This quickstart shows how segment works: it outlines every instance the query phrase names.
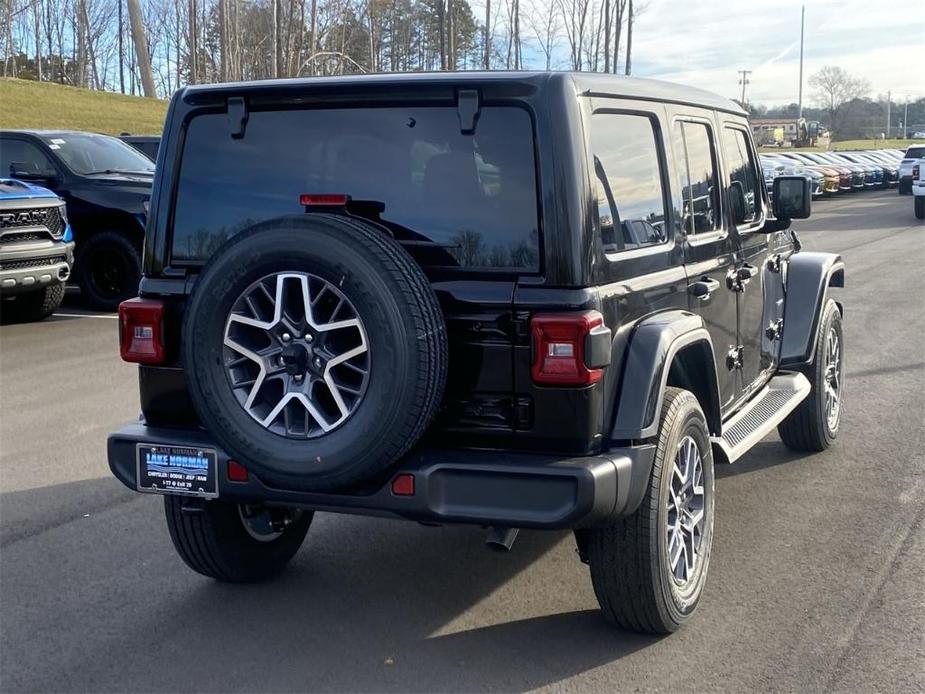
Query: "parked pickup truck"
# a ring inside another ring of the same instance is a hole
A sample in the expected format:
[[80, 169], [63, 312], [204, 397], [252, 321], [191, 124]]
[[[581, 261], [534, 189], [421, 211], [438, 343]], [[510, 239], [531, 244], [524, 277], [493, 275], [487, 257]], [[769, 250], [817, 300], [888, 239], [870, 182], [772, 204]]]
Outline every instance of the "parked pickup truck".
[[65, 283], [71, 273], [74, 245], [64, 202], [50, 190], [18, 180], [0, 178], [0, 296], [4, 321], [33, 321], [43, 319], [55, 311], [64, 298]]
[[708, 92], [659, 82], [588, 74], [511, 72], [380, 75], [195, 86], [176, 91], [168, 110], [147, 229], [140, 296], [120, 306], [121, 358], [139, 364], [142, 418], [109, 435], [108, 460], [115, 477], [137, 492], [163, 494], [167, 525], [178, 554], [195, 571], [221, 581], [255, 581], [274, 575], [297, 553], [317, 510], [489, 527], [489, 542], [510, 549], [519, 528], [572, 529], [605, 617], [626, 628], [663, 633], [678, 629], [700, 602], [710, 564], [715, 514], [714, 462], [734, 463], [776, 427], [785, 445], [802, 452], [823, 451], [835, 441], [841, 423], [844, 355], [841, 307], [834, 292], [844, 284], [845, 264], [837, 254], [802, 251], [790, 221], [810, 216], [811, 180], [804, 176], [776, 176], [771, 205], [746, 114], [737, 104]]

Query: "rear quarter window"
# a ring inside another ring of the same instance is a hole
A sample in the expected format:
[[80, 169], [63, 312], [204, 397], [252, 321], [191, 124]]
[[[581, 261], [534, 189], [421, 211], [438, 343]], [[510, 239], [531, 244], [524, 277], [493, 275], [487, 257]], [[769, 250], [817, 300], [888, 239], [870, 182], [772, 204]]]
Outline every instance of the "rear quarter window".
[[539, 236], [533, 130], [530, 114], [522, 108], [482, 106], [475, 135], [461, 135], [455, 107], [405, 107], [362, 109], [324, 109], [251, 112], [243, 139], [230, 137], [225, 114], [203, 114], [193, 118], [187, 128], [172, 222], [172, 263], [201, 263], [231, 237], [256, 223], [280, 216], [304, 213], [298, 199], [302, 193], [345, 193], [358, 201], [375, 201], [382, 206], [381, 219], [422, 264], [452, 267], [539, 271]]

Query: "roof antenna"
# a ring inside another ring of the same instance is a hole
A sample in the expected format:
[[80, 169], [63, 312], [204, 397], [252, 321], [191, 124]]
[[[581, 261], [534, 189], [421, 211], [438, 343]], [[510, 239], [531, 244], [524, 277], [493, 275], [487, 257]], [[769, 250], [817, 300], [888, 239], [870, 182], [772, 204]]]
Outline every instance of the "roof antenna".
[[457, 113], [459, 120], [461, 134], [466, 135], [472, 135], [475, 133], [476, 125], [480, 112], [479, 94], [477, 90], [458, 90], [458, 98]]

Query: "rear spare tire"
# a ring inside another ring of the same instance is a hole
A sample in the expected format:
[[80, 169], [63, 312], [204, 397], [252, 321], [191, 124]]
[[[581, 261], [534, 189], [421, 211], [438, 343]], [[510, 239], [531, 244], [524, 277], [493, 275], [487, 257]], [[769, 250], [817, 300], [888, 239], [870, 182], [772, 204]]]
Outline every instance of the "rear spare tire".
[[446, 331], [439, 304], [423, 271], [383, 228], [344, 215], [312, 214], [271, 220], [239, 234], [218, 251], [201, 272], [184, 318], [182, 358], [192, 400], [205, 426], [228, 453], [269, 483], [294, 489], [325, 491], [350, 486], [384, 471], [419, 440], [442, 399], [447, 367]]

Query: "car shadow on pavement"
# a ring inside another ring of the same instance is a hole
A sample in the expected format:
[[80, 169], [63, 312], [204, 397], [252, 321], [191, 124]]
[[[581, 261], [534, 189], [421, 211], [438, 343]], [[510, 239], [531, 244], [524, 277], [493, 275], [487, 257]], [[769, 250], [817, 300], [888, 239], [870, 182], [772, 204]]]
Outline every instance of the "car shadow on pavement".
[[791, 451], [780, 440], [776, 439], [765, 440], [757, 444], [742, 458], [731, 464], [718, 464], [715, 468], [715, 478], [720, 479], [762, 470], [781, 465], [806, 461], [811, 454], [803, 452]]
[[[14, 531], [4, 550], [2, 594], [4, 604], [17, 606], [3, 615], [4, 678], [17, 688], [80, 691], [457, 691], [522, 690], [541, 687], [610, 663], [659, 640], [609, 627], [596, 608], [587, 571], [575, 555], [571, 532], [522, 532], [510, 553], [493, 552], [484, 546], [484, 530], [472, 527], [426, 527], [402, 521], [318, 514], [301, 551], [280, 578], [256, 585], [220, 584], [187, 570], [170, 544], [159, 499], [127, 494], [121, 504], [106, 479], [13, 493], [22, 511], [33, 494], [38, 504], [95, 494], [105, 507], [84, 518], [77, 503], [70, 507], [73, 521], [31, 527], [38, 535]], [[36, 550], [56, 558], [36, 584]], [[56, 612], [62, 594], [78, 609]]]

